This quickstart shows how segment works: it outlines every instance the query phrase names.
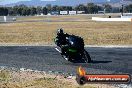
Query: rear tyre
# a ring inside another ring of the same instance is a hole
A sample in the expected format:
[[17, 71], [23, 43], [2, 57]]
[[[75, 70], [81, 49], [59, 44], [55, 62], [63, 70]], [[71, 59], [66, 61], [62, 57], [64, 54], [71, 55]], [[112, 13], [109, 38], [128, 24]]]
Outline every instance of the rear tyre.
[[83, 56], [85, 63], [90, 63], [92, 61], [90, 56], [88, 52], [85, 50], [84, 49], [84, 54], [83, 55], [85, 56]]

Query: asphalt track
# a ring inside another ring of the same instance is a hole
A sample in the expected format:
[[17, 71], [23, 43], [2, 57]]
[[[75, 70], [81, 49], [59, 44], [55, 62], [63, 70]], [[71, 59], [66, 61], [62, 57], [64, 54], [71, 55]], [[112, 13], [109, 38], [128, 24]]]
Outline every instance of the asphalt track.
[[107, 48], [87, 47], [86, 49], [89, 53], [93, 61], [92, 63], [73, 63], [69, 62], [62, 58], [60, 54], [54, 49], [56, 47], [52, 46], [0, 46], [0, 66], [14, 67], [17, 68], [24, 68], [36, 70], [45, 71], [56, 71], [60, 72], [76, 74], [76, 71], [79, 66], [80, 66], [84, 67], [87, 71], [89, 73], [101, 73], [105, 74], [114, 73], [128, 73], [132, 75], [132, 48]]

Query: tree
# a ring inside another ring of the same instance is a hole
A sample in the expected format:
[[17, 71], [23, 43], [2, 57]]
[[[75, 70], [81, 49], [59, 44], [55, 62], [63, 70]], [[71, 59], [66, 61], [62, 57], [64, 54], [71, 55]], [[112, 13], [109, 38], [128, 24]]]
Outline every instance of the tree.
[[66, 6], [62, 6], [62, 10], [67, 10], [67, 7]]
[[132, 13], [132, 4], [129, 5], [125, 7], [125, 12]]
[[98, 11], [101, 11], [105, 9], [101, 6], [96, 6], [98, 7]]
[[108, 4], [103, 4], [104, 8], [106, 12], [111, 12], [112, 10], [112, 6]]
[[87, 6], [87, 12], [91, 14], [95, 13], [95, 7], [94, 3], [88, 3]]
[[7, 7], [8, 11], [8, 15], [9, 15], [13, 16], [14, 14], [13, 8], [11, 7]]
[[28, 8], [26, 5], [22, 4], [20, 5], [19, 5], [18, 9], [18, 13], [21, 17], [21, 15], [26, 15], [26, 8]]
[[36, 8], [35, 7], [31, 7], [30, 9], [31, 13], [31, 15], [36, 15], [37, 13]]
[[27, 8], [26, 13], [28, 16], [31, 15], [31, 9], [29, 8]]
[[67, 6], [67, 10], [70, 11], [74, 10], [73, 9], [72, 6]]
[[18, 11], [19, 5], [18, 7], [17, 5], [13, 7], [13, 13], [14, 15], [18, 15]]
[[29, 16], [31, 11], [28, 7], [24, 7], [22, 10], [22, 15], [25, 16]]
[[37, 6], [36, 11], [39, 16], [42, 12], [42, 7], [41, 6]]
[[26, 16], [27, 15], [26, 12], [27, 12], [25, 7], [24, 9], [23, 7], [21, 14], [22, 16]]
[[77, 6], [74, 8], [74, 10], [79, 11], [85, 11], [86, 14], [87, 12], [87, 7], [85, 5], [81, 4]]
[[76, 5], [75, 10], [80, 11], [86, 11], [86, 6], [82, 4], [81, 4], [77, 6]]
[[[14, 6], [15, 7], [0, 7], [0, 15], [17, 15], [22, 16], [20, 15], [24, 16], [33, 15], [39, 14], [40, 15], [42, 13], [46, 15], [48, 15], [46, 14], [52, 11], [70, 11], [74, 10], [79, 11], [85, 11], [85, 13], [88, 13], [93, 14], [98, 12], [98, 10], [102, 10], [103, 8], [100, 6], [96, 5], [93, 3], [88, 3], [87, 5], [81, 4], [75, 7], [69, 6], [60, 6], [54, 5], [52, 8], [51, 4], [47, 4], [46, 7], [40, 7], [42, 6], [34, 7], [29, 7], [23, 4]], [[105, 8], [107, 12], [109, 12], [113, 11], [111, 6], [108, 4], [104, 4], [104, 8]], [[126, 6], [125, 9], [126, 12], [132, 12], [132, 5], [128, 5], [130, 6]]]
[[5, 7], [0, 7], [0, 16], [7, 16], [8, 14], [8, 9]]
[[16, 15], [20, 15], [20, 16], [24, 14], [25, 14], [23, 10], [24, 9], [25, 11], [25, 8], [28, 8], [26, 5], [22, 4], [18, 6], [14, 6], [13, 9], [13, 13]]
[[52, 8], [51, 4], [47, 4], [46, 7], [49, 13], [50, 11], [51, 13]]
[[98, 11], [100, 7], [96, 5], [94, 5], [94, 13], [98, 13]]
[[49, 10], [45, 7], [43, 7], [42, 11], [44, 15], [47, 15], [48, 11]]
[[7, 16], [8, 14], [8, 9], [6, 8], [4, 8], [4, 15]]
[[58, 6], [56, 5], [54, 5], [51, 10], [53, 11], [57, 11], [58, 10]]
[[63, 9], [64, 11], [63, 6], [59, 6], [57, 9], [59, 10], [57, 11], [63, 11]]

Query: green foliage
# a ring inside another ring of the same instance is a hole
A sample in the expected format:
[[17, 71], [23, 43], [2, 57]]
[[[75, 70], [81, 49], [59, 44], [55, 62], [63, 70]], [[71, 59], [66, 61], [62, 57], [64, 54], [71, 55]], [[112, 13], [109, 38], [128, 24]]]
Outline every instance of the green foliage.
[[96, 13], [98, 13], [98, 6], [96, 5], [93, 4], [95, 3], [88, 3], [87, 6], [87, 12], [91, 14]]
[[[53, 6], [50, 4], [48, 4], [44, 7], [40, 6], [34, 7], [29, 7], [23, 4], [21, 5], [17, 5], [13, 7], [0, 7], [0, 16], [5, 16], [9, 15], [14, 16], [14, 15], [23, 16], [36, 15], [38, 14], [39, 16], [42, 12], [45, 16], [46, 15], [51, 12], [54, 11], [70, 11], [74, 10], [79, 11], [85, 11], [85, 14], [94, 14], [98, 13], [98, 11], [106, 9], [104, 10], [109, 13], [110, 12], [119, 12], [119, 8], [122, 8], [120, 7], [116, 7], [118, 8], [112, 7], [112, 6], [108, 4], [104, 4], [101, 6], [97, 5], [93, 3], [87, 3], [86, 5], [82, 4], [80, 4], [76, 6], [59, 6], [55, 5]], [[131, 4], [127, 6], [125, 6], [124, 11], [127, 12], [132, 12], [132, 4]]]
[[125, 12], [132, 13], [132, 4], [129, 5], [125, 7]]
[[1, 70], [0, 73], [0, 81], [7, 81], [8, 80], [10, 75], [9, 76], [9, 72], [5, 70]]
[[42, 7], [40, 6], [39, 5], [36, 9], [37, 14], [40, 15], [42, 12]]
[[30, 9], [31, 11], [30, 15], [32, 15], [32, 16], [36, 14], [37, 14], [36, 8], [35, 7], [31, 7]]
[[105, 4], [103, 5], [106, 12], [111, 12], [112, 10], [112, 6], [108, 4]]
[[0, 7], [0, 16], [7, 16], [8, 14], [8, 9], [5, 7]]
[[81, 4], [75, 7], [76, 12], [77, 11], [83, 11], [87, 12], [87, 7], [85, 5]]
[[42, 13], [45, 15], [47, 15], [48, 11], [49, 10], [45, 7], [42, 8]]

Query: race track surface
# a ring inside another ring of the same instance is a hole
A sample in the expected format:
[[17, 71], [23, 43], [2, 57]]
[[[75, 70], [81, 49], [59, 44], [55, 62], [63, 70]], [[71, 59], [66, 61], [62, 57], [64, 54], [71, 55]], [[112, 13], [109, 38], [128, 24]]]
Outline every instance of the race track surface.
[[69, 62], [62, 58], [60, 54], [54, 49], [56, 47], [50, 46], [0, 46], [0, 66], [14, 67], [17, 68], [24, 68], [36, 70], [45, 71], [57, 71], [61, 72], [68, 73], [76, 74], [76, 71], [79, 66], [80, 66], [84, 67], [87, 71], [89, 73], [127, 73], [132, 74], [132, 48], [101, 48], [89, 47], [85, 49], [89, 52], [89, 53], [93, 61], [92, 63], [73, 63]]

